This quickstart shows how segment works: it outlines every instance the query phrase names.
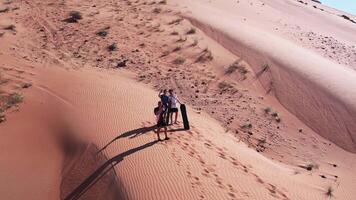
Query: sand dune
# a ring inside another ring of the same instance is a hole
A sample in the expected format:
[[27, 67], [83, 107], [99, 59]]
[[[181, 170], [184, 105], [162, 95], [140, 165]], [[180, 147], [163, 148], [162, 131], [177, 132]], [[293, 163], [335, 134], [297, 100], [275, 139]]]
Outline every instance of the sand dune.
[[[311, 1], [208, 1], [199, 0], [163, 1], [23, 1], [13, 0], [0, 4], [0, 88], [0, 132], [2, 136], [0, 143], [0, 199], [220, 199], [354, 199], [355, 174], [355, 107], [354, 100], [355, 60], [354, 16], [332, 9]], [[191, 130], [185, 131], [180, 124], [169, 127], [170, 140], [162, 142], [155, 140], [153, 108], [158, 102], [157, 91], [162, 88], [175, 88], [181, 100], [187, 104]], [[348, 20], [341, 15], [350, 16]]]
[[[353, 152], [356, 152], [355, 139], [355, 119], [356, 105], [354, 102], [356, 95], [354, 88], [349, 85], [355, 85], [356, 75], [353, 71], [346, 68], [333, 62], [329, 61], [314, 53], [291, 43], [290, 41], [281, 39], [273, 34], [254, 28], [241, 22], [236, 22], [233, 17], [217, 21], [218, 18], [226, 13], [208, 6], [197, 4], [192, 6], [193, 13], [187, 16], [193, 23], [199, 27], [206, 33], [225, 47], [245, 59], [253, 68], [256, 73], [262, 70], [264, 65], [268, 65], [269, 77], [262, 77], [262, 83], [267, 91], [273, 87], [273, 91], [280, 102], [300, 119], [324, 137], [334, 142], [341, 147]], [[210, 12], [209, 16], [205, 15], [204, 12]], [[351, 32], [356, 33], [356, 29]], [[288, 6], [286, 9], [290, 10]]]

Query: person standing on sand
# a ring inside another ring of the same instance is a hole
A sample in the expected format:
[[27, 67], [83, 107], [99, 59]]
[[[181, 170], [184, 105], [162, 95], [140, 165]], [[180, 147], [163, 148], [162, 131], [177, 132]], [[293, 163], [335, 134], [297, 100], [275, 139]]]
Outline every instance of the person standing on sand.
[[165, 129], [164, 130], [165, 135], [165, 139], [163, 140], [167, 140], [169, 139], [167, 135], [167, 130], [166, 123], [164, 119], [164, 106], [160, 100], [158, 103], [158, 107], [154, 108], [154, 113], [156, 117], [157, 125], [157, 132], [158, 141], [162, 141], [159, 134], [160, 134], [161, 128]]
[[173, 89], [170, 89], [169, 92], [169, 106], [170, 104], [169, 110], [168, 112], [170, 116], [171, 122], [173, 125], [173, 113], [175, 113], [175, 117], [174, 124], [177, 124], [178, 110], [177, 106], [177, 102], [180, 103], [177, 97], [177, 95], [178, 94], [174, 93]]
[[165, 88], [164, 90], [160, 90], [159, 94], [158, 95], [158, 96], [161, 100], [162, 105], [163, 104], [164, 107], [163, 120], [164, 118], [167, 125], [169, 122], [168, 107], [169, 109], [169, 96], [167, 95], [167, 91]]

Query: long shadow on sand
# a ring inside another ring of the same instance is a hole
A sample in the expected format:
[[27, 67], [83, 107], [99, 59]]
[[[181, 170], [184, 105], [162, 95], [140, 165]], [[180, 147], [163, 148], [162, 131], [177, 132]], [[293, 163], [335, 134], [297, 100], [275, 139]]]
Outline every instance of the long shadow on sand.
[[68, 195], [66, 197], [64, 200], [74, 200], [78, 199], [88, 190], [99, 180], [107, 173], [126, 157], [132, 154], [152, 146], [158, 142], [159, 141], [152, 141], [141, 146], [131, 149], [120, 154], [108, 160], [88, 177], [76, 188]]
[[129, 137], [130, 139], [153, 130], [157, 127], [154, 124], [154, 126], [138, 128], [138, 129], [133, 130], [123, 133], [115, 138], [113, 139], [98, 151], [97, 153], [101, 153], [104, 150], [110, 145], [117, 140], [121, 138]]

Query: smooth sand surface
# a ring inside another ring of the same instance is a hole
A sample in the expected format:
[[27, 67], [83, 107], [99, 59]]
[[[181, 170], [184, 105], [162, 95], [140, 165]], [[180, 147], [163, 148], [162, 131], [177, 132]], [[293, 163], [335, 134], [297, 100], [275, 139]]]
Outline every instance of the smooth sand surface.
[[[1, 12], [0, 45], [0, 119], [5, 119], [0, 125], [0, 199], [217, 199], [355, 199], [355, 171], [356, 161], [354, 136], [355, 122], [355, 98], [354, 24], [338, 16], [344, 13], [309, 1], [305, 4], [297, 1], [202, 1], [142, 1], [13, 1], [0, 5], [8, 10]], [[182, 123], [168, 127], [170, 140], [159, 142], [153, 129], [154, 123], [153, 109], [158, 102], [157, 89], [175, 88], [181, 101], [187, 104], [191, 130], [182, 130]], [[79, 11], [83, 17], [76, 23], [68, 23], [64, 21], [72, 10]], [[107, 49], [114, 42], [117, 48]]]

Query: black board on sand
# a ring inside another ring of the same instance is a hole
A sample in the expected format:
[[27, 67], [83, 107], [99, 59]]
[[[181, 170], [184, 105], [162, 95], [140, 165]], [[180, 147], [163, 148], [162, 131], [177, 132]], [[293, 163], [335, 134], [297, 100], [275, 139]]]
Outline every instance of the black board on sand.
[[181, 104], [180, 107], [181, 112], [183, 121], [184, 127], [185, 130], [189, 130], [190, 128], [188, 119], [187, 114], [186, 108], [185, 104]]

